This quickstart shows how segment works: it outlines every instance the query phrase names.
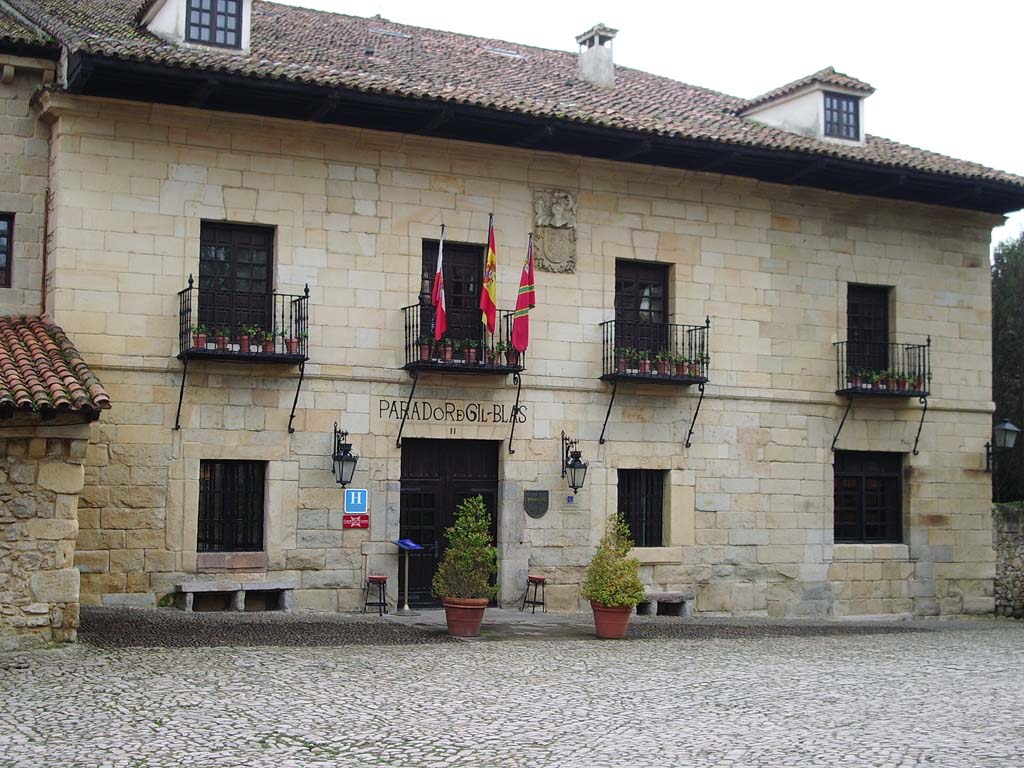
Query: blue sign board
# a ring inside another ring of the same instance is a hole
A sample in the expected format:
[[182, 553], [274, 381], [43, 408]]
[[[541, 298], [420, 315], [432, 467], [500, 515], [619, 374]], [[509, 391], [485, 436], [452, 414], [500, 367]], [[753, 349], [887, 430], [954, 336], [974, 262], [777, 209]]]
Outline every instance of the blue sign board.
[[423, 550], [422, 546], [409, 539], [400, 539], [392, 542], [402, 550]]
[[348, 514], [368, 514], [369, 496], [367, 489], [346, 489], [344, 497], [344, 512]]

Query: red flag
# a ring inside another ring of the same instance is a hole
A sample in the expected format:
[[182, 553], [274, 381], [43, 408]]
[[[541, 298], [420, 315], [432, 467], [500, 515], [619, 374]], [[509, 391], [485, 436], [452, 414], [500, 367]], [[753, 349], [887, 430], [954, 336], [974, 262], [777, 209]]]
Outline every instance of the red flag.
[[444, 289], [443, 266], [443, 254], [444, 224], [441, 228], [441, 237], [439, 242], [436, 268], [432, 292], [432, 302], [434, 309], [434, 340], [440, 340], [447, 330], [446, 307]]
[[493, 225], [493, 214], [491, 214], [489, 223], [488, 244], [485, 262], [482, 288], [480, 298], [480, 308], [482, 312], [482, 321], [487, 327], [489, 333], [494, 334], [496, 326], [496, 249]]
[[525, 352], [529, 342], [529, 310], [535, 306], [534, 264], [532, 238], [532, 233], [529, 239], [528, 252], [521, 279], [513, 321], [512, 336], [512, 345], [521, 353]]

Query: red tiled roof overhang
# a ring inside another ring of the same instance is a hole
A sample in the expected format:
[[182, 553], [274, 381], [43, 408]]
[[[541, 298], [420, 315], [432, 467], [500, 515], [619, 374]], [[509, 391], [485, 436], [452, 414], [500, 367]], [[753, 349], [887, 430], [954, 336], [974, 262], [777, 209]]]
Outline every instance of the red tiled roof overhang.
[[15, 409], [41, 413], [66, 412], [92, 414], [111, 407], [110, 396], [61, 328], [45, 316], [0, 316], [0, 412]]

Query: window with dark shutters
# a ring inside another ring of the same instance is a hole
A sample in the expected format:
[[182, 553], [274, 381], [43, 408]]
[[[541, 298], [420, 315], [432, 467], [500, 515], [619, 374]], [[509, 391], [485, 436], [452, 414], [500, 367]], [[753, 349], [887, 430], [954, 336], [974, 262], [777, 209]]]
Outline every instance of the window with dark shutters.
[[902, 453], [836, 451], [834, 467], [834, 540], [838, 543], [894, 543], [902, 541]]

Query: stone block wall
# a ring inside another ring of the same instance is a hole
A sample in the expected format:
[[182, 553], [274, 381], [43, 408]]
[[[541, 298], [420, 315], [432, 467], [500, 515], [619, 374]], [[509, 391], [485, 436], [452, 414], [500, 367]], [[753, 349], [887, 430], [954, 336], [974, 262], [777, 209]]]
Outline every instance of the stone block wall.
[[0, 165], [0, 213], [14, 214], [13, 255], [10, 288], [0, 287], [0, 314], [40, 314], [43, 278], [42, 241], [49, 167], [49, 127], [34, 116], [30, 103], [31, 96], [42, 83], [39, 69], [21, 66], [19, 57], [0, 56], [0, 63], [15, 62], [15, 80], [9, 84], [0, 83], [0, 145], [3, 149]]
[[74, 562], [78, 523], [78, 500], [84, 479], [84, 462], [89, 432], [88, 426], [28, 428], [0, 428], [0, 650], [49, 642], [74, 641], [78, 628], [80, 580]]
[[[81, 507], [78, 561], [85, 603], [150, 603], [195, 569], [199, 461], [218, 458], [259, 460], [267, 464], [266, 568], [299, 581], [298, 604], [332, 610], [355, 605], [364, 568], [397, 576], [401, 467], [397, 419], [386, 405], [407, 398], [402, 309], [419, 294], [423, 240], [436, 238], [443, 219], [449, 240], [482, 244], [494, 210], [499, 262], [499, 307], [513, 306], [537, 190], [566, 189], [576, 194], [575, 271], [539, 272], [522, 402], [527, 414], [509, 454], [507, 425], [406, 423], [404, 438], [501, 440], [499, 534], [502, 600], [521, 596], [527, 569], [549, 574], [560, 605], [579, 605], [577, 586], [616, 502], [618, 468], [659, 469], [671, 473], [665, 545], [640, 554], [650, 585], [696, 589], [696, 612], [777, 615], [991, 611], [994, 568], [988, 483], [981, 462], [991, 414], [989, 234], [998, 217], [704, 174], [391, 134], [49, 94], [39, 104], [52, 126], [53, 260], [48, 302], [119, 405], [94, 426]], [[904, 535], [900, 550], [841, 549], [832, 542], [832, 442], [846, 403], [836, 395], [834, 342], [846, 339], [846, 287], [850, 282], [893, 286], [893, 340], [932, 343], [933, 392], [918, 455], [911, 454], [921, 412], [917, 401], [858, 403], [843, 429], [839, 449], [901, 452], [905, 457]], [[298, 376], [293, 368], [196, 362], [190, 366], [179, 432], [173, 429], [180, 382], [177, 293], [197, 270], [203, 220], [260, 224], [275, 228], [275, 287], [290, 294], [311, 286], [310, 355], [292, 435], [286, 430]], [[684, 448], [696, 394], [671, 387], [620, 385], [603, 446], [598, 443], [611, 392], [601, 376], [601, 322], [614, 317], [615, 259], [656, 261], [669, 266], [672, 321], [698, 324], [711, 315], [711, 377], [690, 448]], [[330, 433], [335, 420], [347, 429], [361, 459], [354, 484], [371, 492], [370, 532], [339, 529], [342, 496], [329, 471]], [[510, 382], [434, 376], [418, 384], [417, 398], [511, 408], [516, 394]], [[560, 431], [578, 438], [591, 468], [586, 487], [569, 502], [558, 462]], [[521, 507], [524, 489], [549, 489], [552, 509], [541, 519], [528, 518]]]
[[1024, 502], [993, 505], [993, 532], [996, 555], [995, 600], [995, 610], [998, 615], [1010, 616], [1024, 618]]

